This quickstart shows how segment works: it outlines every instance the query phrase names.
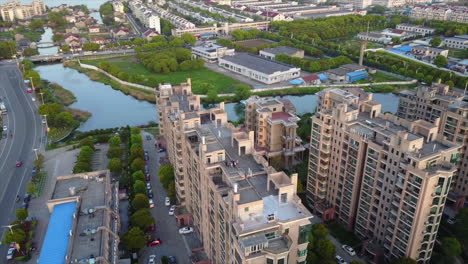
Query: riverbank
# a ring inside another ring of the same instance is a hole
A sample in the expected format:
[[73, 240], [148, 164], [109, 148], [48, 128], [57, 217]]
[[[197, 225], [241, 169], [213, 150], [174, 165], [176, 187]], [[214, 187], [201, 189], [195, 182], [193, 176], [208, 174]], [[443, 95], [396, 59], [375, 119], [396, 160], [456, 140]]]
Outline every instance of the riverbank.
[[114, 89], [122, 92], [126, 95], [129, 95], [133, 97], [138, 100], [142, 100], [154, 103], [156, 102], [154, 92], [149, 91], [137, 88], [130, 87], [119, 83], [113, 80], [109, 77], [104, 74], [97, 71], [80, 67], [78, 61], [67, 61], [63, 63], [64, 67], [68, 67], [76, 70], [87, 75], [91, 80], [99, 82], [106, 84], [110, 86]]

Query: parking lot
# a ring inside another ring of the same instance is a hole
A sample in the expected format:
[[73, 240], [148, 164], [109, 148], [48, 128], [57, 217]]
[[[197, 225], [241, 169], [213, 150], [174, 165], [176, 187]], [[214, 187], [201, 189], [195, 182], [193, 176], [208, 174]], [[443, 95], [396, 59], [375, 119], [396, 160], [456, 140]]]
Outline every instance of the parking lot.
[[[165, 153], [158, 153], [154, 145], [154, 139], [150, 134], [143, 132], [143, 148], [149, 152], [149, 159], [148, 164], [151, 177], [151, 184], [154, 196], [152, 198], [155, 204], [154, 208], [150, 209], [153, 216], [156, 222], [156, 230], [152, 232], [153, 238], [162, 240], [162, 244], [151, 247], [145, 247], [140, 253], [140, 263], [146, 264], [150, 255], [155, 255], [159, 264], [161, 256], [175, 256], [178, 264], [186, 264], [190, 263], [191, 248], [192, 249], [201, 247], [201, 244], [194, 233], [184, 235], [180, 235], [175, 217], [168, 215], [169, 207], [165, 206], [165, 202], [166, 192], [159, 180], [157, 172], [159, 168], [159, 157], [165, 155]], [[147, 135], [151, 136], [151, 140], [147, 140]]]

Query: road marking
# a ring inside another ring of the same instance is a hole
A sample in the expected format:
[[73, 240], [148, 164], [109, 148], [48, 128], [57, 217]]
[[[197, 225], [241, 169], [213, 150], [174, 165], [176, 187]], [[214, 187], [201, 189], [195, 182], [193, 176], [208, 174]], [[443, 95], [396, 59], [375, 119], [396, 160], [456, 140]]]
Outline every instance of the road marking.
[[[12, 116], [13, 114], [12, 120], [13, 126], [15, 129], [16, 123], [15, 121], [16, 117], [16, 111], [13, 111]], [[11, 151], [13, 144], [13, 143], [16, 138], [15, 139], [11, 139], [11, 143], [6, 156], [5, 157], [8, 157]], [[11, 109], [12, 107], [11, 101], [8, 98], [6, 91], [6, 87], [5, 90], [5, 98], [8, 102], [8, 106], [9, 105]], [[0, 172], [4, 170], [3, 169], [7, 161], [7, 159], [5, 158], [3, 163], [1, 167], [0, 168]], [[0, 157], [2, 156], [6, 148], [5, 148], [0, 155]], [[7, 136], [7, 142], [8, 140], [8, 134]], [[7, 76], [8, 78], [8, 73]], [[10, 124], [10, 119], [9, 122]], [[8, 79], [9, 81], [9, 78]]]

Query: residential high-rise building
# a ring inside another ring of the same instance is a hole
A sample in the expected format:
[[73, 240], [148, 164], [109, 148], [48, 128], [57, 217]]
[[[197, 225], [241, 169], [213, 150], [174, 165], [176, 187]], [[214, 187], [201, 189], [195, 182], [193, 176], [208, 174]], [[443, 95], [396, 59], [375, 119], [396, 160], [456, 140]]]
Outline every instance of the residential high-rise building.
[[456, 203], [455, 207], [458, 208], [463, 205], [464, 201], [468, 195], [468, 101], [468, 97], [464, 95], [463, 91], [455, 89], [449, 89], [449, 85], [437, 84], [433, 84], [431, 87], [421, 86], [414, 90], [406, 90], [401, 92], [397, 115], [402, 118], [413, 120], [423, 119], [433, 123], [438, 123], [439, 130], [438, 133], [447, 140], [457, 144], [462, 145], [457, 175], [453, 180], [450, 200]]
[[326, 220], [336, 219], [367, 242], [365, 246], [366, 252], [377, 259], [381, 257], [388, 260], [402, 256], [408, 256], [424, 263], [429, 260], [435, 241], [438, 227], [453, 176], [457, 170], [456, 165], [460, 146], [438, 137], [438, 126], [424, 120], [409, 121], [390, 114], [381, 114], [381, 105], [372, 100], [372, 94], [368, 94], [358, 89], [343, 90], [339, 89], [327, 89], [319, 92], [319, 107], [317, 112], [312, 118], [312, 126], [310, 148], [309, 171], [307, 186], [307, 198], [316, 213]]
[[1, 16], [3, 21], [7, 21], [11, 22], [15, 20], [15, 19], [19, 20], [23, 20], [32, 18], [33, 16], [37, 16], [45, 14], [46, 9], [43, 1], [34, 1], [29, 5], [23, 5], [17, 1], [12, 1], [4, 4], [0, 6], [0, 10]]
[[417, 5], [412, 8], [410, 15], [411, 18], [416, 19], [438, 20], [447, 21], [453, 21], [461, 23], [468, 23], [468, 7], [462, 6], [453, 6], [423, 5]]
[[274, 264], [289, 263], [305, 263], [312, 215], [302, 204], [296, 193], [297, 185], [297, 174], [287, 175], [270, 167], [262, 155], [257, 154], [254, 145], [254, 131], [247, 132], [228, 123], [223, 103], [217, 108], [206, 110], [200, 110], [200, 96], [192, 94], [190, 79], [185, 83], [175, 86], [167, 84], [160, 85], [157, 98], [161, 133], [166, 139], [169, 158], [174, 167], [176, 175], [177, 196], [181, 204], [177, 209], [175, 214], [180, 225], [192, 224], [201, 239], [206, 254], [212, 263], [270, 263]]
[[246, 100], [245, 123], [247, 130], [255, 132], [255, 147], [258, 153], [264, 155], [267, 160], [271, 163], [273, 162], [280, 167], [290, 167], [303, 161], [303, 153], [305, 149], [302, 144], [302, 140], [298, 137], [296, 131], [298, 126], [297, 123], [300, 119], [294, 114], [294, 109], [291, 109], [280, 100], [272, 98], [262, 98], [255, 96]]

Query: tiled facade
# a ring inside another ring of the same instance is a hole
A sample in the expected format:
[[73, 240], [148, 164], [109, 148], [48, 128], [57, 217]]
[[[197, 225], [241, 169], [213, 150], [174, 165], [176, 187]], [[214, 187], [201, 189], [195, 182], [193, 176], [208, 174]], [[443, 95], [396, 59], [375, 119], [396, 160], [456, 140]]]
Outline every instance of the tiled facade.
[[[166, 139], [169, 158], [175, 169], [177, 198], [180, 204], [176, 214], [181, 225], [192, 223], [203, 243], [205, 253], [212, 263], [270, 263], [274, 264], [305, 263], [306, 258], [311, 215], [296, 194], [298, 176], [294, 174], [289, 177], [283, 172], [275, 171], [262, 156], [257, 154], [254, 147], [254, 131], [247, 132], [228, 124], [223, 102], [218, 109], [200, 110], [200, 97], [192, 94], [190, 79], [188, 82], [175, 86], [166, 84], [160, 85], [157, 99], [161, 133]], [[182, 214], [191, 216], [189, 223], [180, 221]]]
[[381, 113], [381, 105], [372, 101], [372, 95], [355, 89], [350, 92], [337, 89], [327, 89], [319, 93], [319, 104], [318, 111], [312, 118], [312, 129], [307, 190], [307, 198], [316, 213], [326, 219], [336, 219], [367, 242], [365, 246], [366, 252], [373, 259], [383, 258], [392, 259], [402, 256], [408, 256], [423, 263], [429, 262], [439, 224], [452, 179], [457, 169], [455, 165], [458, 158], [459, 146], [437, 136], [438, 126], [423, 120], [411, 121], [401, 119], [394, 115]]

